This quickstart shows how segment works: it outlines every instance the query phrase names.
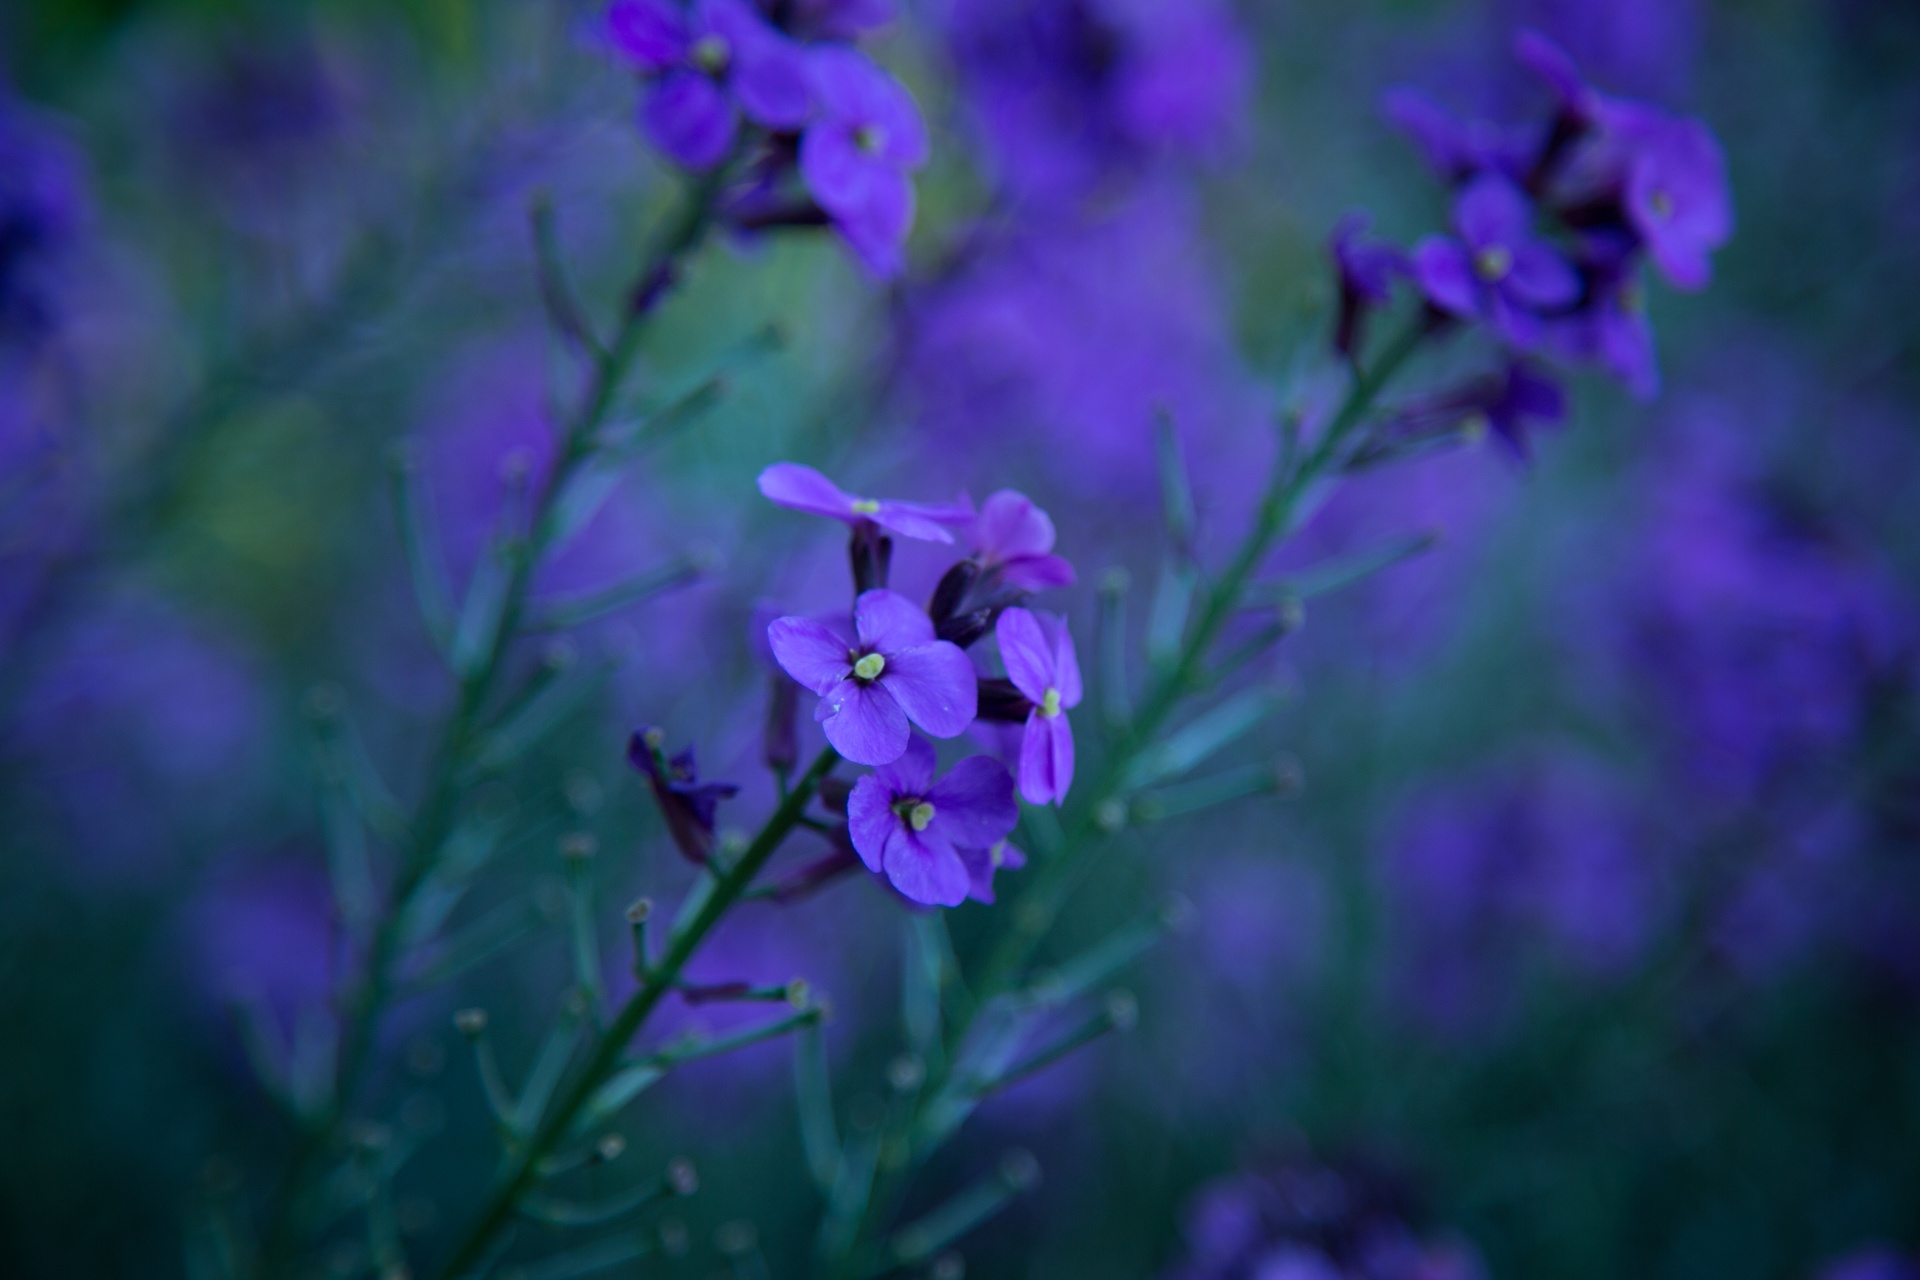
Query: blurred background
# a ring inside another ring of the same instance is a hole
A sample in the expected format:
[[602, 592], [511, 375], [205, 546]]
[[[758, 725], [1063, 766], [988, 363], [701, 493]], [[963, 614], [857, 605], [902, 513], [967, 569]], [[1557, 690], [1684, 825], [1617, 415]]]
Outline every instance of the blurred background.
[[[845, 589], [838, 538], [758, 500], [753, 475], [782, 457], [818, 464], [850, 486], [929, 501], [1016, 485], [1052, 513], [1082, 584], [1055, 601], [1084, 627], [1106, 571], [1155, 572], [1153, 416], [1166, 407], [1187, 442], [1208, 547], [1231, 546], [1272, 455], [1274, 416], [1319, 394], [1335, 295], [1325, 238], [1351, 208], [1403, 244], [1445, 223], [1445, 195], [1378, 109], [1384, 91], [1413, 84], [1460, 113], [1527, 120], [1546, 108], [1509, 52], [1517, 26], [1555, 34], [1598, 84], [1707, 119], [1727, 149], [1738, 227], [1705, 294], [1653, 293], [1664, 385], [1650, 403], [1591, 378], [1528, 465], [1489, 444], [1362, 475], [1282, 553], [1292, 565], [1435, 529], [1438, 548], [1309, 608], [1270, 672], [1288, 707], [1236, 753], [1298, 775], [1297, 793], [1130, 827], [1109, 843], [1060, 930], [1061, 954], [1177, 894], [1189, 925], [1133, 969], [1140, 1022], [989, 1104], [917, 1192], [931, 1204], [1016, 1146], [1036, 1154], [1044, 1181], [961, 1246], [968, 1273], [987, 1276], [1726, 1278], [1913, 1276], [1920, 1234], [1920, 154], [1920, 8], [1900, 0], [908, 0], [870, 47], [912, 87], [935, 137], [905, 277], [879, 286], [822, 235], [709, 245], [647, 339], [632, 400], [662, 405], [719, 373], [718, 403], [635, 468], [538, 585], [557, 593], [656, 568], [677, 585], [567, 640], [611, 673], [566, 724], [481, 797], [505, 835], [471, 911], [563, 912], [562, 836], [593, 831], [609, 974], [626, 969], [618, 907], [643, 891], [670, 901], [691, 880], [623, 757], [628, 732], [655, 723], [746, 791], [721, 822], [747, 826], [772, 792], [755, 754], [766, 681], [750, 635], [772, 603], [808, 610]], [[594, 45], [590, 5], [458, 0], [12, 0], [0, 25], [0, 1275], [190, 1275], [227, 1214], [244, 1217], [293, 1146], [237, 1027], [266, 1027], [291, 1080], [326, 1046], [340, 950], [326, 854], [337, 743], [411, 802], [453, 694], [416, 617], [386, 478], [397, 446], [426, 479], [455, 580], [465, 577], [516, 482], [545, 465], [563, 360], [541, 309], [528, 210], [542, 200], [588, 307], [609, 314], [678, 185], [634, 127], [634, 83]], [[787, 1049], [775, 1043], [664, 1083], [624, 1129], [637, 1160], [693, 1159], [702, 1190], [674, 1209], [679, 1255], [638, 1274], [802, 1274], [818, 1205], [802, 1173]], [[565, 932], [543, 927], [506, 954], [400, 1006], [379, 1044], [381, 1113], [419, 1145], [393, 1206], [402, 1236], [433, 1252], [485, 1183], [494, 1143], [454, 1009], [484, 1004], [509, 1069], [523, 1071], [572, 972]], [[869, 883], [846, 883], [801, 906], [741, 912], [694, 968], [709, 980], [807, 978], [835, 1004], [828, 1041], [842, 1101], [877, 1092], [896, 1039], [902, 911]], [[1252, 1219], [1302, 1246], [1254, 1273], [1236, 1250]], [[963, 957], [995, 928], [994, 907], [970, 903], [949, 918]], [[346, 1239], [312, 1262], [313, 1274], [360, 1275], [366, 1258]], [[920, 592], [944, 565], [906, 548], [897, 580]], [[1403, 1266], [1368, 1241], [1435, 1241]]]

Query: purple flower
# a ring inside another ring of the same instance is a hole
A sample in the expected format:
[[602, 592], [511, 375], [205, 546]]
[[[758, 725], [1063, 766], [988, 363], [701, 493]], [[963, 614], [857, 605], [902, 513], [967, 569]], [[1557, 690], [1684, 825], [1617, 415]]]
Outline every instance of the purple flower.
[[794, 463], [777, 463], [763, 470], [757, 481], [763, 495], [780, 506], [841, 521], [853, 527], [870, 524], [903, 536], [926, 541], [951, 543], [954, 536], [943, 526], [961, 524], [975, 518], [970, 506], [958, 504], [945, 506], [851, 496], [813, 468]]
[[1508, 179], [1487, 173], [1474, 180], [1461, 194], [1454, 213], [1460, 240], [1430, 236], [1414, 249], [1414, 274], [1429, 301], [1440, 310], [1463, 319], [1488, 319], [1503, 339], [1517, 347], [1527, 348], [1539, 340], [1544, 328], [1539, 313], [1572, 305], [1581, 288], [1575, 271], [1555, 249], [1533, 233], [1533, 207], [1524, 194]]
[[854, 49], [830, 46], [814, 49], [807, 59], [818, 115], [802, 137], [799, 159], [801, 173], [812, 195], [859, 258], [877, 277], [891, 278], [904, 268], [904, 247], [914, 216], [914, 191], [908, 175], [925, 164], [930, 150], [925, 127], [912, 97], [899, 81]]
[[1882, 1246], [1865, 1249], [1842, 1258], [1830, 1264], [1820, 1272], [1820, 1280], [1920, 1280], [1920, 1263], [1902, 1256], [1893, 1249]]
[[1547, 344], [1569, 359], [1595, 363], [1620, 379], [1634, 396], [1644, 401], [1653, 398], [1660, 388], [1660, 374], [1652, 329], [1647, 316], [1643, 286], [1635, 273], [1625, 267], [1589, 273], [1587, 301], [1577, 310], [1549, 324]]
[[57, 326], [56, 279], [61, 258], [74, 242], [86, 216], [85, 182], [78, 152], [57, 132], [39, 123], [0, 96], [0, 356], [9, 345], [31, 350]]
[[974, 883], [960, 849], [990, 850], [1004, 840], [1019, 819], [1012, 780], [1003, 766], [985, 755], [965, 758], [936, 783], [934, 750], [921, 739], [911, 738], [898, 758], [857, 781], [849, 800], [849, 824], [854, 845], [864, 864], [911, 900], [928, 905], [956, 906], [967, 898]]
[[1459, 121], [1418, 89], [1399, 88], [1386, 93], [1380, 108], [1390, 124], [1409, 137], [1432, 169], [1449, 184], [1460, 184], [1483, 172], [1497, 172], [1519, 181], [1528, 169], [1531, 143], [1514, 133], [1481, 120]]
[[891, 22], [896, 15], [896, 0], [798, 0], [793, 6], [792, 30], [803, 37], [827, 40], [851, 40], [868, 31]]
[[1051, 554], [1056, 538], [1054, 525], [1048, 515], [1016, 490], [1000, 490], [985, 500], [973, 523], [972, 534], [975, 555], [984, 571], [999, 570], [1000, 581], [1023, 591], [1070, 587], [1076, 580], [1074, 569], [1064, 558]]
[[1408, 410], [1407, 421], [1417, 429], [1431, 422], [1449, 430], [1464, 420], [1477, 420], [1500, 439], [1517, 456], [1524, 459], [1531, 455], [1530, 438], [1534, 425], [1557, 425], [1565, 419], [1567, 405], [1564, 387], [1546, 371], [1531, 362], [1515, 359], [1499, 371], [1471, 379], [1457, 388], [1437, 395], [1430, 403]]
[[1732, 233], [1732, 213], [1724, 157], [1711, 131], [1700, 121], [1674, 118], [1656, 109], [1623, 103], [1608, 112], [1609, 126], [1626, 141], [1631, 153], [1622, 198], [1625, 214], [1663, 275], [1676, 287], [1690, 291], [1704, 288], [1711, 279], [1711, 255]]
[[1026, 722], [1019, 765], [1020, 790], [1024, 798], [1033, 804], [1061, 803], [1071, 785], [1074, 768], [1074, 741], [1064, 711], [1078, 705], [1082, 697], [1082, 683], [1072, 639], [1062, 620], [1016, 608], [1001, 613], [996, 629], [1002, 659], [1016, 688], [1034, 704]]
[[655, 78], [641, 109], [643, 125], [655, 144], [678, 162], [692, 169], [708, 169], [722, 161], [734, 145], [741, 117], [776, 131], [795, 131], [806, 123], [811, 107], [803, 54], [799, 47], [765, 21], [746, 0], [698, 0], [689, 13], [665, 0], [615, 0], [606, 17], [607, 36], [618, 53]]
[[976, 674], [961, 648], [935, 638], [933, 623], [906, 598], [888, 590], [869, 590], [855, 603], [852, 635], [840, 624], [797, 617], [782, 618], [769, 625], [768, 638], [776, 658], [789, 674], [822, 697], [814, 714], [832, 745], [847, 760], [872, 767], [897, 760], [910, 742], [909, 721], [935, 737], [948, 738], [961, 734], [974, 719], [977, 703]]
[[1336, 226], [1330, 242], [1337, 273], [1340, 298], [1334, 344], [1341, 356], [1354, 357], [1362, 340], [1364, 320], [1368, 311], [1390, 303], [1394, 282], [1410, 272], [1407, 255], [1394, 246], [1364, 238], [1370, 220], [1366, 214], [1357, 212], [1346, 215]]
[[1003, 839], [988, 848], [962, 847], [957, 850], [969, 876], [968, 898], [991, 906], [996, 901], [993, 889], [993, 880], [996, 871], [1002, 868], [1017, 870], [1024, 868], [1027, 860], [1025, 854], [1015, 846]]
[[698, 782], [696, 758], [692, 746], [668, 759], [661, 748], [665, 736], [657, 727], [635, 732], [630, 739], [628, 757], [631, 764], [648, 778], [649, 784], [674, 841], [683, 856], [698, 866], [706, 863], [714, 848], [717, 802], [733, 797], [740, 789], [733, 783]]

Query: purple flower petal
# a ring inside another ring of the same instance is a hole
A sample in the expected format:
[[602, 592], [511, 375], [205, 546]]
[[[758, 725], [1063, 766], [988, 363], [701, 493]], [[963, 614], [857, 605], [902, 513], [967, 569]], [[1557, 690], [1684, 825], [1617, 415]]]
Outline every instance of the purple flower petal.
[[977, 677], [970, 661], [959, 647], [941, 640], [887, 654], [887, 668], [878, 682], [890, 692], [914, 723], [933, 737], [944, 738], [959, 736], [973, 721], [977, 712]]
[[875, 775], [894, 797], [909, 796], [925, 796], [932, 787], [937, 765], [937, 757], [933, 748], [922, 739], [915, 737], [909, 741], [906, 749], [897, 760], [878, 769]]
[[788, 674], [815, 693], [823, 695], [847, 678], [853, 668], [850, 653], [853, 638], [816, 619], [786, 616], [768, 626], [767, 637], [775, 659]]
[[1590, 121], [1598, 110], [1598, 95], [1584, 80], [1572, 58], [1552, 40], [1535, 30], [1523, 30], [1515, 37], [1515, 56], [1524, 67], [1544, 83], [1559, 100], [1563, 108], [1583, 121]]
[[642, 105], [642, 124], [647, 134], [662, 151], [689, 169], [705, 170], [719, 163], [731, 148], [738, 124], [737, 112], [722, 90], [707, 76], [693, 71], [670, 72], [653, 85]]
[[888, 669], [892, 667], [892, 655], [897, 651], [931, 643], [935, 637], [934, 625], [922, 609], [900, 594], [884, 589], [873, 589], [861, 594], [855, 604], [854, 615], [856, 633], [861, 647], [888, 657]]
[[763, 20], [757, 11], [741, 0], [702, 0], [696, 12], [696, 25], [723, 37], [730, 47], [731, 61], [727, 74], [728, 86], [747, 117], [770, 128], [787, 131], [797, 130], [811, 115], [812, 97], [804, 53], [799, 46]]
[[911, 900], [927, 905], [956, 906], [965, 901], [970, 883], [966, 867], [953, 847], [943, 841], [928, 838], [930, 832], [916, 836], [897, 825], [884, 854], [884, 871], [894, 887]]
[[799, 157], [800, 170], [809, 190], [822, 208], [835, 215], [858, 214], [871, 198], [870, 188], [887, 172], [860, 148], [853, 128], [822, 122], [808, 129], [802, 139]]
[[848, 798], [848, 821], [851, 840], [862, 861], [871, 872], [882, 872], [886, 843], [899, 827], [899, 820], [891, 807], [895, 796], [877, 775], [867, 775], [856, 782]]
[[854, 510], [856, 500], [815, 469], [793, 462], [780, 462], [765, 468], [758, 477], [758, 486], [763, 496], [779, 505], [804, 512], [849, 521], [858, 518]]
[[1071, 564], [1059, 555], [1017, 555], [1003, 562], [1002, 580], [1008, 585], [1026, 591], [1050, 590], [1072, 586], [1077, 580], [1077, 575]]
[[1050, 517], [1023, 494], [1012, 490], [1000, 490], [989, 496], [982, 505], [972, 527], [973, 546], [990, 562], [1004, 562], [1016, 557], [1044, 555], [1052, 550], [1056, 539], [1055, 529]]
[[1063, 620], [1057, 620], [1055, 625], [1054, 656], [1055, 687], [1059, 690], [1062, 709], [1078, 706], [1083, 697], [1082, 677], [1077, 661], [1077, 654], [1069, 629]]
[[1576, 300], [1581, 288], [1578, 275], [1570, 264], [1557, 252], [1544, 244], [1528, 243], [1514, 248], [1510, 272], [1501, 284], [1503, 290], [1511, 292], [1518, 300], [1535, 309], [1549, 309], [1567, 306]]
[[[1045, 717], [1037, 707], [1029, 716], [1022, 741], [1019, 765], [1019, 789], [1022, 797], [1032, 804], [1056, 803], [1063, 800], [1070, 785], [1073, 766], [1073, 751], [1070, 728], [1065, 716]], [[1059, 766], [1063, 758], [1066, 766], [1064, 778], [1060, 773]], [[1064, 749], [1059, 742], [1063, 737], [1065, 741]]]
[[991, 905], [995, 902], [993, 883], [995, 872], [1000, 869], [1018, 870], [1026, 865], [1025, 855], [1017, 848], [1003, 840], [991, 848], [958, 847], [956, 851], [969, 875], [969, 899]]
[[1002, 659], [1015, 686], [1022, 694], [1037, 705], [1044, 701], [1048, 689], [1055, 686], [1054, 653], [1037, 618], [1028, 609], [1010, 608], [1002, 612], [996, 624], [996, 635]]
[[936, 812], [935, 823], [943, 836], [957, 846], [990, 846], [1006, 837], [1016, 825], [1019, 814], [1013, 781], [1003, 765], [988, 756], [976, 755], [960, 761], [926, 793]]
[[1428, 237], [1415, 246], [1413, 257], [1413, 269], [1416, 280], [1428, 301], [1441, 310], [1458, 317], [1469, 318], [1479, 314], [1480, 305], [1476, 274], [1469, 253], [1459, 242], [1443, 237]]
[[815, 713], [830, 743], [840, 755], [853, 763], [874, 766], [893, 763], [906, 749], [911, 737], [907, 714], [886, 687], [880, 684], [866, 685], [847, 679], [825, 694]]
[[971, 511], [963, 508], [887, 500], [879, 503], [879, 509], [872, 517], [875, 522], [889, 531], [920, 540], [951, 544], [954, 539], [946, 525], [963, 523], [972, 518]]
[[688, 42], [684, 20], [677, 8], [660, 0], [615, 0], [606, 13], [605, 28], [609, 41], [616, 51], [642, 69], [657, 72], [676, 65], [684, 58]]
[[1455, 222], [1459, 235], [1475, 250], [1496, 245], [1512, 246], [1531, 237], [1532, 206], [1522, 191], [1506, 178], [1487, 173], [1474, 180], [1460, 196], [1455, 209]]

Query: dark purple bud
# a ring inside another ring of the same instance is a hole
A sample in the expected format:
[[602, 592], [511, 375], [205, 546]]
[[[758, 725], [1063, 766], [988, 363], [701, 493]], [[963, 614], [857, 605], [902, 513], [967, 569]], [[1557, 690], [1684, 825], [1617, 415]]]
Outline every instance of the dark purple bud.
[[871, 590], [886, 588], [889, 580], [892, 540], [871, 521], [862, 520], [854, 524], [849, 543], [849, 554], [856, 596]]
[[958, 562], [943, 575], [934, 592], [928, 607], [928, 613], [937, 629], [960, 611], [979, 577], [981, 570], [977, 561], [969, 559]]
[[663, 752], [664, 732], [651, 726], [632, 735], [628, 753], [630, 762], [648, 778], [654, 796], [678, 850], [691, 862], [703, 866], [710, 858], [715, 842], [715, 823], [718, 801], [735, 796], [739, 787], [730, 783], [699, 783], [695, 758], [691, 747], [669, 759]]
[[763, 758], [768, 767], [783, 774], [792, 770], [798, 759], [798, 747], [795, 727], [799, 686], [783, 672], [776, 670], [770, 674], [766, 717], [763, 728]]
[[1010, 678], [982, 677], [979, 682], [978, 695], [978, 719], [991, 722], [1024, 724], [1034, 708], [1034, 703], [1019, 691]]
[[859, 868], [861, 864], [846, 827], [842, 825], [829, 835], [833, 848], [830, 853], [797, 869], [774, 885], [771, 895], [773, 901], [784, 906], [809, 897], [845, 875]]
[[830, 775], [820, 783], [816, 794], [821, 806], [826, 811], [844, 816], [846, 810], [848, 797], [853, 785], [850, 780]]
[[692, 1006], [740, 999], [754, 990], [754, 986], [744, 980], [707, 984], [684, 984], [677, 990], [684, 1003]]

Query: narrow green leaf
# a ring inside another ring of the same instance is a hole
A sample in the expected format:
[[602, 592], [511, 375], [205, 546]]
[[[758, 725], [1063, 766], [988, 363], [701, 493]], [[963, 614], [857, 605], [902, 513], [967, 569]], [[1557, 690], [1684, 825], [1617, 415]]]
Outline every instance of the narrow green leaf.
[[1163, 410], [1157, 415], [1155, 427], [1155, 447], [1162, 493], [1163, 513], [1170, 541], [1175, 552], [1184, 560], [1193, 556], [1196, 521], [1195, 499], [1176, 427], [1170, 415]]
[[707, 569], [709, 561], [704, 557], [686, 556], [668, 562], [654, 569], [601, 589], [542, 603], [534, 612], [527, 625], [528, 631], [565, 631], [696, 581]]
[[1128, 772], [1125, 786], [1130, 790], [1178, 778], [1252, 730], [1275, 713], [1283, 699], [1269, 690], [1253, 689], [1234, 696], [1145, 751]]
[[796, 1095], [802, 1140], [809, 1171], [817, 1188], [823, 1193], [831, 1192], [842, 1155], [833, 1105], [824, 1036], [819, 1022], [797, 1029], [794, 1042]]
[[1110, 728], [1120, 729], [1131, 720], [1131, 693], [1126, 652], [1126, 602], [1131, 579], [1124, 569], [1114, 568], [1103, 575], [1099, 588], [1096, 621], [1096, 669], [1100, 710], [1104, 721]]
[[1000, 1212], [1012, 1199], [1038, 1182], [1038, 1165], [1030, 1154], [1017, 1150], [1003, 1159], [997, 1172], [965, 1189], [940, 1206], [896, 1232], [886, 1246], [881, 1265], [868, 1273], [879, 1274], [894, 1267], [915, 1265], [927, 1261]]
[[1179, 657], [1199, 579], [1197, 569], [1189, 562], [1169, 558], [1163, 567], [1151, 602], [1146, 640], [1148, 659], [1157, 672], [1164, 674], [1172, 670]]
[[500, 1280], [576, 1280], [620, 1267], [647, 1256], [652, 1250], [649, 1242], [636, 1235], [611, 1237], [533, 1262], [515, 1267], [502, 1273]]
[[392, 500], [419, 615], [438, 654], [450, 657], [454, 633], [451, 581], [434, 531], [431, 504], [412, 446], [402, 443], [388, 454]]

